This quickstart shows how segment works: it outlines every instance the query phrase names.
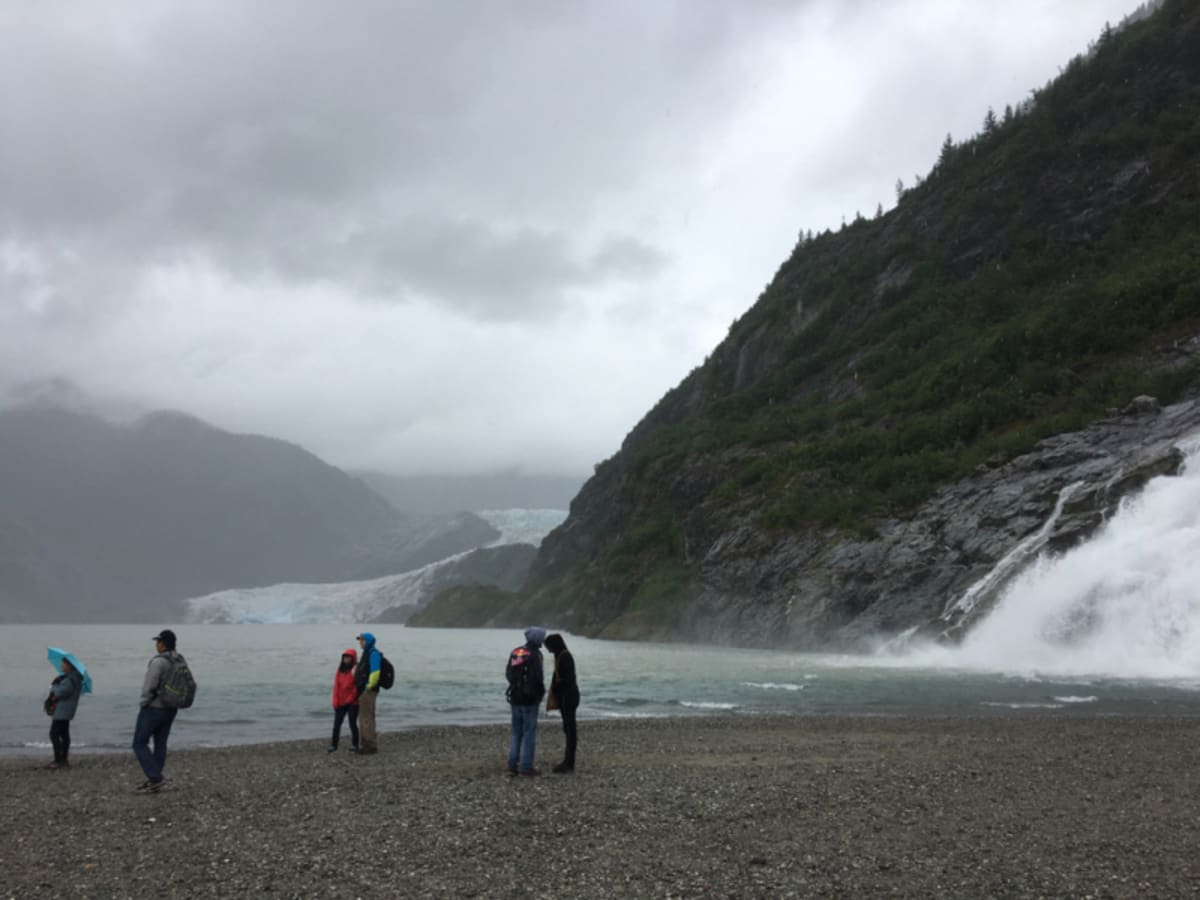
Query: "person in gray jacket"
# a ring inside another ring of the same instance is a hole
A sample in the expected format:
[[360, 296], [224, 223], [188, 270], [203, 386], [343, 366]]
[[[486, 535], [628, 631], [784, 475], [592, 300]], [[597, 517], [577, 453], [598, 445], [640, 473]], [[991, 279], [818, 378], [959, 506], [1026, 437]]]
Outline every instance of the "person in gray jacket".
[[50, 690], [50, 698], [47, 702], [53, 708], [50, 732], [50, 739], [54, 753], [54, 760], [46, 767], [50, 769], [69, 768], [68, 755], [71, 742], [70, 735], [70, 723], [75, 714], [83, 686], [83, 677], [67, 659], [61, 661], [61, 674], [53, 680]]
[[[171, 669], [172, 657], [176, 655], [176, 635], [172, 630], [164, 629], [152, 639], [156, 642], [157, 654], [149, 661], [141, 692], [139, 713], [136, 722], [132, 749], [147, 779], [136, 791], [146, 793], [155, 793], [161, 790], [164, 782], [163, 771], [166, 759], [168, 737], [178, 709], [166, 705], [159, 696], [161, 688]], [[152, 738], [154, 742], [153, 752], [149, 745]]]

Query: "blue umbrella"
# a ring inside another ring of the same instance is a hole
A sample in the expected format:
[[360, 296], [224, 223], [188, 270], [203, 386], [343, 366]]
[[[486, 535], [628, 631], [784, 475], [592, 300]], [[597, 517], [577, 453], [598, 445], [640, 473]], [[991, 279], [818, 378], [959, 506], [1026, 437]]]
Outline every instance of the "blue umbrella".
[[90, 693], [93, 689], [92, 679], [88, 673], [85, 665], [72, 653], [56, 647], [47, 647], [49, 660], [60, 673], [62, 669], [61, 663], [65, 659], [82, 675], [82, 693]]

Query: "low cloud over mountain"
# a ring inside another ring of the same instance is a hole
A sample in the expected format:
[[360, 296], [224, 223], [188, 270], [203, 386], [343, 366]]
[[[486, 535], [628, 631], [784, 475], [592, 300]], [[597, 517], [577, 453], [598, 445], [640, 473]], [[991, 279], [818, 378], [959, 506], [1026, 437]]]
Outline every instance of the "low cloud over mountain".
[[167, 616], [179, 612], [182, 599], [228, 588], [261, 586], [282, 582], [327, 582], [369, 578], [406, 571], [489, 542], [499, 533], [475, 515], [404, 515], [362, 483], [293, 444], [260, 436], [231, 434], [179, 413], [155, 412], [130, 425], [115, 424], [92, 414], [55, 407], [29, 406], [0, 411], [0, 621], [114, 621]]

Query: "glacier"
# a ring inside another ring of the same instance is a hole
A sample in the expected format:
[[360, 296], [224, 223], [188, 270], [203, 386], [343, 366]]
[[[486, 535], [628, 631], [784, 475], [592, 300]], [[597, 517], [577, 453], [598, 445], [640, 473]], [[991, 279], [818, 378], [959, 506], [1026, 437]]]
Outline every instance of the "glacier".
[[[400, 607], [416, 609], [446, 585], [457, 564], [475, 550], [457, 554], [410, 571], [369, 580], [334, 583], [283, 583], [262, 587], [228, 589], [184, 600], [184, 622], [191, 624], [328, 624], [375, 621], [385, 612]], [[501, 533], [499, 537], [478, 549], [523, 544], [538, 546], [546, 535], [566, 519], [567, 511], [552, 509], [507, 509], [481, 511], [476, 513]]]

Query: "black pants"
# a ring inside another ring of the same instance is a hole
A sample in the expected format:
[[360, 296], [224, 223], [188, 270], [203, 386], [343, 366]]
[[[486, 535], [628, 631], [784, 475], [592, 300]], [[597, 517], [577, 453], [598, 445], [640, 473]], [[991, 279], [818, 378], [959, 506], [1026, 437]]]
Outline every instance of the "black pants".
[[564, 708], [560, 709], [565, 737], [565, 750], [563, 765], [569, 768], [574, 768], [575, 762], [577, 738], [576, 717], [577, 707]]
[[357, 748], [359, 744], [359, 735], [357, 722], [359, 709], [357, 705], [348, 705], [335, 708], [335, 718], [332, 735], [331, 746], [336, 748], [338, 746], [343, 719], [348, 719], [349, 728], [352, 742], [352, 747]]
[[53, 749], [55, 762], [59, 764], [66, 764], [70, 745], [70, 720], [52, 720], [49, 734]]

